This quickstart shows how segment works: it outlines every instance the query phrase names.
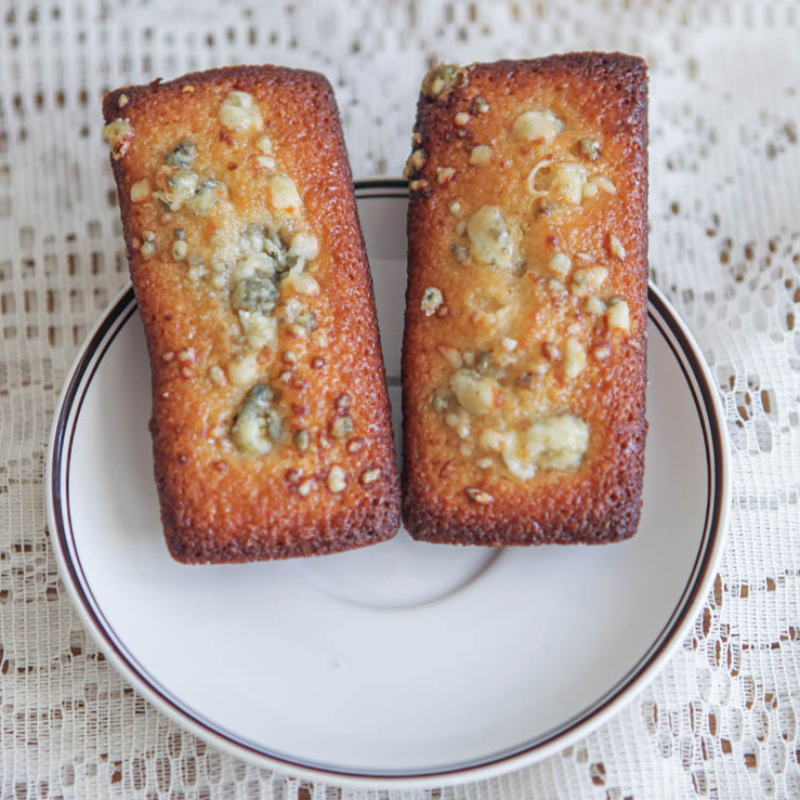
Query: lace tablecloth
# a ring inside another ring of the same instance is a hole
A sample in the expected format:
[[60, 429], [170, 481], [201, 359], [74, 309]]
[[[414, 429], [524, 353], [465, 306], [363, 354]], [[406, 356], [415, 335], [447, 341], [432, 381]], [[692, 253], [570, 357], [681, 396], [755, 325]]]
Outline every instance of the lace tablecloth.
[[278, 800], [338, 797], [339, 790], [275, 775], [220, 754], [164, 718], [122, 681], [83, 631], [59, 580], [46, 529], [43, 478], [49, 424], [68, 367], [91, 325], [127, 277], [113, 184], [101, 131], [100, 97], [107, 88], [217, 65], [268, 62], [321, 70], [337, 92], [355, 176], [398, 175], [408, 152], [418, 86], [425, 69], [438, 60], [475, 61], [586, 49], [622, 50], [645, 55], [651, 66], [651, 258], [653, 277], [691, 326], [718, 381], [732, 442], [733, 502], [728, 545], [713, 592], [682, 648], [648, 690], [599, 731], [553, 758], [500, 780], [428, 793], [431, 798], [593, 798], [761, 797], [800, 798], [800, 512], [800, 331], [796, 328], [800, 301], [800, 6], [794, 1], [500, 2], [351, 0], [347, 4], [207, 2], [158, 4], [153, 0], [46, 0], [17, 3], [0, 3], [0, 797], [5, 798], [268, 798]]

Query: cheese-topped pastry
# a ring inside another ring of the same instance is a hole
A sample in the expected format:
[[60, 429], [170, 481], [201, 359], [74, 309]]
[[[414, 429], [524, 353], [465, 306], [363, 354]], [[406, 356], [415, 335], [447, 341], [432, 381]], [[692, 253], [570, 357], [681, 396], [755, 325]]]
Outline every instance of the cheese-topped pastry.
[[586, 53], [528, 61], [437, 67], [424, 80], [407, 174], [410, 180], [408, 300], [403, 358], [405, 441], [403, 518], [414, 537], [436, 541], [504, 545], [550, 542], [606, 542], [632, 536], [639, 521], [644, 462], [647, 292], [647, 135], [646, 68], [643, 60], [625, 55]]
[[171, 554], [183, 562], [230, 562], [329, 553], [369, 544], [392, 536], [399, 527], [399, 489], [372, 288], [336, 104], [329, 84], [321, 75], [267, 66], [215, 70], [148, 86], [123, 88], [105, 96], [104, 110], [134, 289], [145, 328], [152, 368], [153, 396], [152, 437], [163, 525]]

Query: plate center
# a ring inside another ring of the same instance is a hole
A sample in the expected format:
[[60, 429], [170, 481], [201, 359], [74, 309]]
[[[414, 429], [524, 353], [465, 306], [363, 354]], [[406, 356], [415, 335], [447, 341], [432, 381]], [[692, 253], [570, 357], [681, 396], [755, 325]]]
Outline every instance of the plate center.
[[298, 561], [292, 565], [296, 571], [316, 587], [331, 596], [355, 605], [376, 608], [406, 608], [434, 601], [456, 592], [471, 582], [492, 563], [501, 550], [493, 548], [446, 546], [414, 541], [404, 529], [394, 539], [380, 544], [340, 554]]

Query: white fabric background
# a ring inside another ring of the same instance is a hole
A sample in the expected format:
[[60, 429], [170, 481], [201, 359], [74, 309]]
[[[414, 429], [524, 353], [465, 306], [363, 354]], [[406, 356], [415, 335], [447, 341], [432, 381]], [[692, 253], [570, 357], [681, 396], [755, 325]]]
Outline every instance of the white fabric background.
[[692, 328], [719, 382], [732, 441], [734, 489], [729, 543], [712, 596], [681, 650], [653, 686], [613, 720], [578, 745], [538, 765], [496, 781], [425, 794], [427, 799], [593, 798], [761, 797], [800, 798], [798, 711], [800, 707], [800, 480], [800, 178], [800, 5], [796, 2], [652, 1], [470, 2], [360, 0], [344, 3], [116, 0], [45, 0], [0, 4], [0, 797], [5, 798], [267, 798], [274, 800], [338, 799], [339, 791], [273, 775], [219, 754], [166, 720], [125, 685], [88, 640], [59, 580], [45, 529], [43, 474], [48, 431], [57, 395], [80, 342], [127, 275], [100, 113], [101, 94], [108, 88], [221, 64], [271, 62], [321, 70], [337, 90], [355, 176], [399, 175], [407, 153], [419, 82], [428, 65], [438, 60], [477, 61], [585, 49], [620, 49], [645, 55], [651, 66], [651, 259], [653, 276]]

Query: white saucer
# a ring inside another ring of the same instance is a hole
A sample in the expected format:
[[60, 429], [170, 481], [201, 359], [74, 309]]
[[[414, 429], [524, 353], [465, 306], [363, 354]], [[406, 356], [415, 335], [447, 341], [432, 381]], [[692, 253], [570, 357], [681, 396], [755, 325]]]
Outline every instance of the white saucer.
[[[123, 290], [96, 326], [73, 366], [56, 412], [48, 461], [48, 507], [50, 528], [63, 579], [85, 624], [112, 663], [158, 708], [210, 743], [265, 766], [307, 778], [376, 787], [437, 786], [496, 775], [546, 756], [589, 732], [645, 686], [676, 647], [702, 607], [721, 552], [729, 493], [727, 442], [715, 389], [696, 345], [658, 290], [650, 287], [648, 420], [644, 509], [639, 533], [629, 542], [599, 547], [548, 547], [493, 550], [415, 543], [402, 531], [395, 540], [348, 554], [279, 563], [203, 567], [179, 565], [168, 556], [159, 522], [147, 423], [150, 412], [150, 377], [142, 329], [131, 290]], [[406, 274], [406, 188], [401, 180], [357, 183], [360, 213], [372, 266], [396, 425], [399, 421], [399, 362]]]

